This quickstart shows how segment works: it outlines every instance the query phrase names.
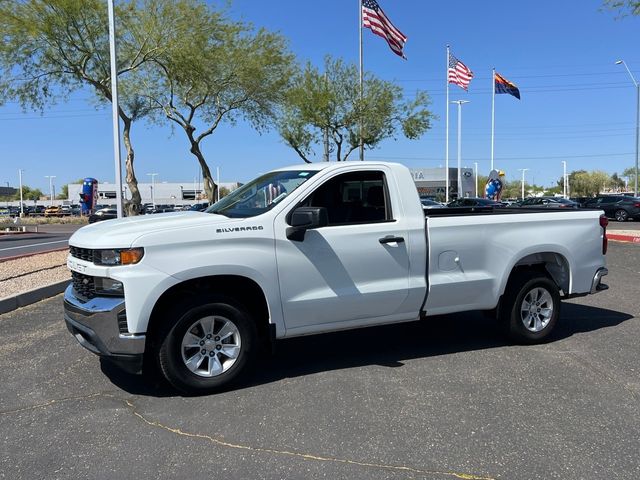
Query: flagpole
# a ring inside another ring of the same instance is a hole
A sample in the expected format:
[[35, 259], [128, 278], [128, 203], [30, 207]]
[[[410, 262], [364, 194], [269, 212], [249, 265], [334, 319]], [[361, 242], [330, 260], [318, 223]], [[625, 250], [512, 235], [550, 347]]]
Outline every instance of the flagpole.
[[[360, 98], [360, 109], [362, 109], [363, 97], [363, 29], [363, 25], [362, 0], [358, 0], [359, 10], [359, 76]], [[361, 110], [359, 130], [360, 136], [360, 140], [359, 153], [360, 161], [364, 161], [363, 127], [362, 111]]]
[[495, 169], [494, 168], [494, 146], [495, 124], [495, 68], [493, 68], [492, 73], [492, 115], [491, 138], [491, 170]]
[[449, 87], [448, 72], [449, 68], [450, 48], [448, 44], [446, 47], [446, 114], [445, 153], [445, 202], [448, 203], [449, 201]]

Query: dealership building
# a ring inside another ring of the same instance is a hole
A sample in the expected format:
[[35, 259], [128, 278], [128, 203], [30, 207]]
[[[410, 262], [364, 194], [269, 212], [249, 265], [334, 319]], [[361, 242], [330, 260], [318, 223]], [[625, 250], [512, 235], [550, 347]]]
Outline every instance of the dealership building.
[[[202, 183], [196, 183], [192, 182], [174, 182], [138, 183], [138, 187], [142, 198], [142, 203], [155, 203], [157, 205], [175, 205], [194, 204], [207, 199]], [[112, 183], [98, 183], [98, 194], [96, 203], [106, 205], [115, 204], [116, 194], [116, 185]], [[79, 203], [83, 185], [81, 184], [68, 184], [69, 201], [74, 204]], [[229, 183], [221, 182], [219, 186], [229, 191], [237, 189], [241, 184], [237, 182], [231, 182]], [[131, 198], [131, 193], [127, 184], [123, 182], [123, 195], [126, 201]]]
[[0, 197], [10, 197], [15, 195], [18, 191], [16, 188], [8, 187], [0, 187]]
[[[413, 178], [419, 193], [422, 196], [445, 197], [446, 181], [445, 168], [426, 168], [422, 169], [409, 169]], [[474, 197], [476, 193], [475, 188], [475, 176], [472, 168], [461, 168], [461, 185], [463, 197]], [[449, 199], [458, 197], [458, 189], [457, 168], [448, 168], [449, 182]]]

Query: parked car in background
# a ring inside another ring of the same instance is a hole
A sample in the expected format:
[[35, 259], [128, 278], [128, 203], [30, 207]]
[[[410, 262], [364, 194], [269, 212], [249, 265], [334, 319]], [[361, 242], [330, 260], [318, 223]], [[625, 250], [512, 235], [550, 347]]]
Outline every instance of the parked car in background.
[[94, 223], [100, 221], [106, 220], [113, 219], [117, 218], [117, 208], [108, 207], [104, 208], [98, 210], [94, 213], [89, 216], [88, 223]]
[[71, 214], [71, 207], [68, 205], [63, 205], [59, 208], [61, 208], [62, 214], [64, 216], [70, 216]]
[[193, 205], [190, 209], [192, 211], [203, 211], [210, 206], [208, 202], [201, 202], [203, 203], [198, 203]]
[[571, 208], [575, 209], [579, 207], [579, 204], [570, 200], [560, 197], [532, 197], [524, 200], [519, 204], [520, 208]]
[[598, 196], [589, 200], [584, 203], [584, 208], [592, 208], [604, 210], [605, 214], [608, 218], [613, 218], [621, 223], [632, 218], [640, 221], [640, 198], [621, 195], [608, 195], [606, 196]]
[[173, 205], [163, 204], [159, 205], [156, 205], [155, 213], [167, 213], [174, 212], [175, 210]]
[[71, 216], [72, 215], [77, 216], [81, 215], [82, 211], [81, 210], [81, 206], [76, 204], [72, 204], [70, 207]]
[[8, 207], [0, 207], [0, 219], [5, 219], [10, 217], [10, 211]]
[[504, 205], [496, 201], [484, 198], [469, 197], [467, 198], [460, 198], [452, 201], [447, 204], [447, 207], [500, 207], [504, 207]]
[[420, 201], [423, 207], [423, 209], [444, 208], [444, 206], [434, 200], [429, 199], [425, 198], [421, 198]]
[[569, 200], [574, 201], [574, 202], [579, 204], [580, 207], [584, 207], [584, 204], [588, 201], [592, 199], [594, 197], [590, 197], [580, 196], [578, 197], [570, 197]]
[[28, 214], [34, 216], [39, 216], [44, 215], [46, 208], [44, 205], [37, 205], [35, 206], [27, 207], [28, 209]]
[[50, 206], [45, 209], [44, 214], [45, 217], [62, 217], [63, 215], [63, 211], [61, 206]]

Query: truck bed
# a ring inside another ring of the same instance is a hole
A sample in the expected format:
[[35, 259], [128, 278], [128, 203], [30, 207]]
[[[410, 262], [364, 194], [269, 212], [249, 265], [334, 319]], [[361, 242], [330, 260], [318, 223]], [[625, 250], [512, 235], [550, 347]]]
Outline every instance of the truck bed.
[[582, 208], [578, 209], [566, 208], [531, 208], [509, 207], [478, 206], [476, 207], [448, 207], [442, 208], [424, 209], [425, 218], [434, 217], [467, 216], [472, 215], [497, 215], [520, 214], [543, 213], [563, 213], [572, 212], [595, 211], [599, 209], [590, 209]]

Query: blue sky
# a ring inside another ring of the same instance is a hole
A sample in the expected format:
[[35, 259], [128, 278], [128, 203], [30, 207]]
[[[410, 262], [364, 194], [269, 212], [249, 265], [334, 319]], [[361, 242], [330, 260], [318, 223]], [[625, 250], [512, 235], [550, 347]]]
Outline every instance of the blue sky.
[[[468, 94], [453, 84], [450, 88], [451, 100], [471, 100], [463, 109], [463, 166], [471, 166], [477, 161], [482, 174], [489, 170], [491, 113], [491, 67], [521, 88], [521, 102], [508, 95], [496, 96], [496, 167], [505, 170], [509, 179], [519, 178], [518, 168], [530, 168], [526, 180], [549, 185], [562, 175], [562, 159], [567, 161], [569, 169], [602, 169], [613, 174], [633, 165], [635, 156], [635, 90], [625, 68], [613, 63], [622, 57], [640, 81], [640, 16], [617, 19], [615, 13], [601, 10], [600, 0], [516, 1], [503, 4], [465, 0], [450, 2], [378, 0], [389, 17], [408, 37], [406, 62], [393, 54], [382, 39], [364, 30], [365, 68], [381, 78], [398, 82], [410, 98], [418, 88], [431, 93], [433, 111], [439, 118], [419, 141], [387, 140], [377, 149], [367, 153], [367, 159], [398, 161], [412, 168], [426, 168], [444, 165], [446, 43], [451, 45], [452, 52], [475, 72]], [[102, 181], [114, 181], [110, 109], [97, 110], [91, 106], [89, 90], [74, 94], [69, 102], [40, 113], [22, 112], [15, 103], [0, 107], [0, 184], [18, 185], [17, 168], [25, 169], [25, 183], [48, 191], [47, 175], [55, 175], [58, 186], [81, 177], [92, 176]], [[230, 11], [233, 16], [284, 34], [301, 63], [308, 61], [320, 65], [326, 53], [355, 63], [358, 59], [358, 0], [326, 0], [322, 2], [279, 0], [268, 3], [251, 0], [234, 0]], [[203, 142], [203, 150], [212, 168], [221, 167], [221, 181], [246, 181], [266, 170], [300, 162], [294, 151], [284, 145], [275, 132], [260, 135], [244, 124], [223, 127]], [[159, 172], [158, 181], [192, 182], [198, 171], [195, 158], [189, 153], [183, 132], [160, 126], [136, 123], [132, 135], [136, 156], [136, 171], [139, 181], [148, 181], [147, 173]], [[451, 107], [450, 158], [456, 160], [456, 111]]]

